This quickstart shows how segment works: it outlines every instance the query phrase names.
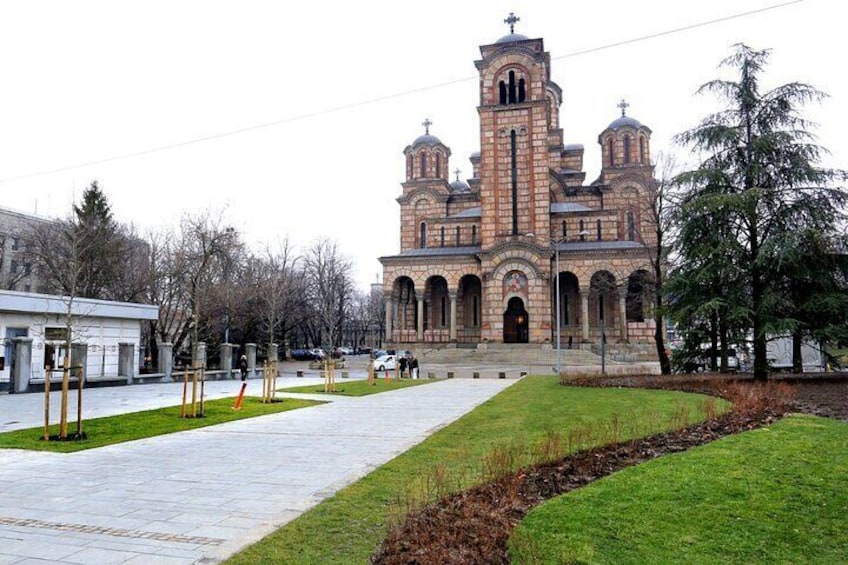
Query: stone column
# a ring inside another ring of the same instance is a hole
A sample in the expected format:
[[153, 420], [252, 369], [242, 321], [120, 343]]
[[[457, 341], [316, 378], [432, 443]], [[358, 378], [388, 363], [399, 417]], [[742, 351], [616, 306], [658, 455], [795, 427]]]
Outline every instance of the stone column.
[[206, 361], [207, 357], [206, 352], [206, 346], [205, 342], [199, 342], [194, 345], [193, 349], [192, 360], [192, 368], [206, 368]]
[[589, 341], [589, 290], [580, 290], [581, 308], [582, 336], [583, 343]]
[[274, 343], [268, 344], [268, 361], [278, 361], [278, 344]]
[[127, 377], [127, 384], [132, 384], [134, 373], [134, 343], [119, 343], [118, 375]]
[[173, 380], [173, 343], [158, 343], [158, 361], [157, 372], [165, 374], [164, 380]]
[[253, 343], [246, 343], [245, 346], [245, 355], [247, 360], [248, 374], [248, 378], [256, 377], [256, 358], [257, 344]]
[[627, 328], [626, 301], [626, 297], [623, 293], [619, 297], [620, 338], [620, 342], [627, 342], [629, 338]]
[[453, 292], [449, 294], [450, 304], [450, 329], [449, 338], [451, 342], [457, 342], [457, 294]]
[[390, 297], [385, 300], [385, 340], [388, 342], [392, 341], [393, 326], [392, 324], [393, 320], [394, 302]]
[[219, 369], [226, 371], [224, 377], [231, 377], [233, 364], [232, 361], [232, 355], [235, 344], [223, 343], [219, 345], [220, 358], [220, 364]]
[[[14, 345], [14, 365], [11, 376], [11, 392], [26, 392], [28, 388], [31, 373], [32, 359], [32, 345], [33, 339], [29, 337], [19, 337], [13, 339]], [[45, 373], [45, 379], [49, 379], [51, 374]]]
[[418, 342], [423, 342], [424, 336], [424, 298], [418, 298], [417, 305], [417, 336], [416, 338]]

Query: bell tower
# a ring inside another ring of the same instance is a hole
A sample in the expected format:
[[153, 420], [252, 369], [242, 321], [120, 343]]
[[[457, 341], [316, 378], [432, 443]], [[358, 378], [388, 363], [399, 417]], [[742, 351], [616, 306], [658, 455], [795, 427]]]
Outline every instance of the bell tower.
[[550, 198], [549, 134], [551, 115], [547, 93], [550, 80], [550, 55], [544, 51], [542, 39], [531, 39], [514, 32], [514, 25], [520, 20], [512, 14], [503, 21], [510, 26], [510, 33], [492, 44], [481, 46], [482, 59], [475, 62], [480, 78], [480, 159], [481, 241], [483, 249], [487, 249], [501, 241], [532, 233], [543, 241], [549, 237], [550, 225], [549, 216]]

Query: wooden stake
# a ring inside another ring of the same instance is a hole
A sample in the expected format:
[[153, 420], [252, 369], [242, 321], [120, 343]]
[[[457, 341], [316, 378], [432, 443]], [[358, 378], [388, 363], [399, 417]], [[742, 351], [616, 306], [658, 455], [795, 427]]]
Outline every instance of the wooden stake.
[[45, 441], [49, 441], [49, 422], [50, 402], [49, 398], [50, 394], [50, 385], [51, 371], [49, 367], [45, 367], [45, 379], [44, 418], [44, 429], [43, 438]]
[[63, 374], [61, 392], [60, 424], [59, 437], [61, 439], [67, 439], [68, 422], [67, 420], [68, 412], [69, 373], [69, 355], [65, 355], [63, 363]]
[[83, 397], [82, 393], [85, 367], [79, 365], [78, 369], [77, 410], [77, 439], [81, 439], [83, 434], [82, 415], [82, 407]]
[[196, 404], [197, 390], [197, 369], [193, 367], [192, 372], [192, 387], [191, 410], [191, 417], [193, 418], [197, 416], [197, 408]]
[[188, 383], [188, 372], [187, 368], [184, 372], [184, 378], [182, 395], [182, 399], [180, 413], [180, 418], [185, 418], [186, 414], [187, 385]]

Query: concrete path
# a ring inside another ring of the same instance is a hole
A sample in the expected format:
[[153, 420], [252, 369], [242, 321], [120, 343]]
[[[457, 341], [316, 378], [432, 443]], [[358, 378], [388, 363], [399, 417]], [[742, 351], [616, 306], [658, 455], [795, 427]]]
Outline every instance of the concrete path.
[[[0, 564], [170, 564], [214, 563], [257, 540], [420, 441], [515, 382], [497, 379], [455, 379], [361, 398], [338, 397], [324, 405], [70, 454], [52, 454], [0, 449]], [[179, 394], [179, 385], [165, 384], [89, 390], [85, 400], [94, 412], [100, 404], [115, 406], [115, 396], [125, 399], [123, 411], [143, 405], [150, 409], [150, 397], [170, 405]], [[39, 416], [28, 403], [42, 395], [0, 396], [0, 421], [28, 421]], [[235, 382], [210, 383], [210, 396], [232, 394]], [[250, 381], [249, 393], [260, 394], [262, 381]], [[291, 384], [310, 384], [301, 378]], [[22, 410], [14, 410], [20, 400]]]

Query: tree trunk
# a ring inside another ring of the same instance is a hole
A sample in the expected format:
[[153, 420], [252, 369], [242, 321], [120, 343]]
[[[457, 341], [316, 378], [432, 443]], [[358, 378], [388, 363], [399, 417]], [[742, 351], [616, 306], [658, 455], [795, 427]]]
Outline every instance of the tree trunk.
[[798, 374], [803, 373], [802, 344], [802, 335], [800, 331], [795, 331], [792, 335], [792, 360], [793, 372]]

